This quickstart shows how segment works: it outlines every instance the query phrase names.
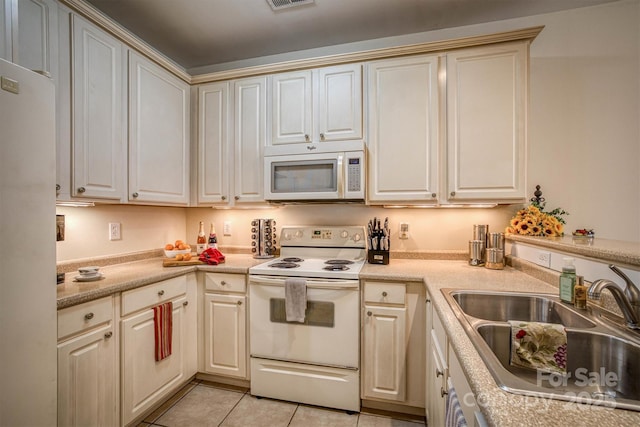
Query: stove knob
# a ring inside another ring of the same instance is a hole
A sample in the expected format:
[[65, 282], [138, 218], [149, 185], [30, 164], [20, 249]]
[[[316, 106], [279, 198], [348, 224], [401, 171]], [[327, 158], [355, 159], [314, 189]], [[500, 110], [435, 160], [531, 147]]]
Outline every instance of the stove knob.
[[302, 238], [304, 233], [303, 232], [302, 230], [297, 230], [294, 235], [295, 238]]
[[343, 230], [340, 235], [343, 239], [345, 239], [349, 237], [349, 234], [347, 230]]
[[282, 239], [285, 240], [291, 240], [291, 234], [287, 232], [285, 232], [284, 234], [283, 232]]
[[357, 242], [361, 240], [362, 239], [362, 235], [359, 233], [355, 233], [353, 236], [354, 243], [355, 242]]

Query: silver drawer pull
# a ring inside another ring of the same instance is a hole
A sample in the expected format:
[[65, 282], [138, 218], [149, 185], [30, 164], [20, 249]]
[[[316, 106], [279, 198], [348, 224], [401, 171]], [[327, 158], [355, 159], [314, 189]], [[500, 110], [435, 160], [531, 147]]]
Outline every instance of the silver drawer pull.
[[242, 301], [238, 301], [237, 304], [238, 306], [242, 305]]
[[370, 311], [369, 311], [367, 312], [367, 316], [370, 316], [368, 317], [372, 316], [372, 312]]
[[444, 375], [444, 372], [441, 370], [436, 368], [436, 377], [440, 377], [440, 376]]
[[227, 285], [227, 282], [223, 280], [219, 283], [223, 286]]
[[104, 338], [107, 339], [111, 338], [113, 336], [113, 332], [109, 331], [104, 334]]
[[448, 391], [444, 391], [446, 390], [442, 387], [441, 388], [441, 392], [440, 390], [441, 397], [445, 397], [443, 396], [448, 395]]
[[186, 306], [190, 303], [187, 301], [186, 301], [184, 303], [183, 301], [183, 306], [187, 307]]
[[164, 290], [160, 290], [158, 293], [159, 296], [163, 296], [165, 293], [165, 291]]
[[382, 296], [384, 297], [388, 297], [386, 296], [388, 295], [386, 291], [384, 291], [383, 293], [382, 291]]
[[91, 312], [89, 313], [84, 316], [85, 320], [89, 320], [93, 319], [94, 315], [95, 314]]

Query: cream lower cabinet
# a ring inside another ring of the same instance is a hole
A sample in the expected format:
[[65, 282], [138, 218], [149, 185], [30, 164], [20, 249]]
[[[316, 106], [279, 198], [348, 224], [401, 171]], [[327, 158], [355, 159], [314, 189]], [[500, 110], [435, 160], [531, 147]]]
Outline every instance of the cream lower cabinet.
[[479, 427], [487, 425], [483, 415], [479, 410], [476, 400], [439, 317], [433, 308], [430, 295], [427, 293], [426, 318], [427, 341], [426, 346], [426, 373], [425, 380], [426, 386], [425, 405], [428, 425], [439, 426], [445, 425], [447, 399], [451, 387], [456, 391], [467, 425]]
[[424, 331], [422, 327], [424, 315], [424, 292], [422, 283], [415, 283], [364, 281], [362, 321], [362, 399], [370, 399], [381, 402], [388, 402], [421, 408], [424, 406]]
[[245, 274], [204, 273], [204, 325], [203, 329], [204, 337], [204, 361], [203, 372], [242, 379], [248, 379], [247, 362], [248, 355], [247, 348], [247, 312], [246, 279]]
[[[195, 273], [185, 275], [122, 293], [121, 298], [122, 319], [120, 324], [121, 330], [121, 394], [122, 424], [127, 425], [147, 412], [156, 404], [167, 397], [196, 373], [197, 346], [195, 340], [197, 327]], [[161, 361], [155, 361], [154, 315], [152, 307], [169, 301], [173, 302], [172, 333], [172, 354]]]
[[94, 301], [60, 310], [58, 314], [58, 426], [118, 426], [117, 395], [118, 386], [117, 363], [117, 338], [115, 334], [113, 297], [110, 296]]

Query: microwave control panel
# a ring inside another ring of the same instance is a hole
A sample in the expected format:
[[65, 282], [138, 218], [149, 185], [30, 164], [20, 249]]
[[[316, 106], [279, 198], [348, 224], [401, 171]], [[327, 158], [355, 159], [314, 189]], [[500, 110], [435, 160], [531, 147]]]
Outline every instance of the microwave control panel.
[[361, 191], [361, 157], [356, 157], [354, 158], [348, 158], [347, 175], [347, 191], [352, 192], [356, 192]]

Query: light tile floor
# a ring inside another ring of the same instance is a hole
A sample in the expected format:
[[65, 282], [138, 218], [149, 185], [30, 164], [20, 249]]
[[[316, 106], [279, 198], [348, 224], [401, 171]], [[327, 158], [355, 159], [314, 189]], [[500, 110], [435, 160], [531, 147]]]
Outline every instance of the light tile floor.
[[246, 388], [222, 385], [199, 380], [195, 380], [185, 386], [142, 422], [139, 427], [161, 426], [166, 427], [212, 426], [231, 427], [392, 427], [416, 427], [425, 426], [424, 421], [414, 420], [410, 415], [403, 419], [371, 413], [348, 414], [344, 411], [323, 408], [265, 398], [259, 399], [251, 396]]

